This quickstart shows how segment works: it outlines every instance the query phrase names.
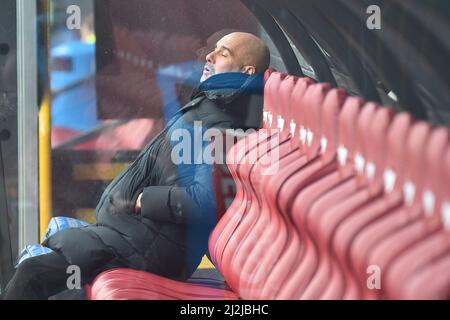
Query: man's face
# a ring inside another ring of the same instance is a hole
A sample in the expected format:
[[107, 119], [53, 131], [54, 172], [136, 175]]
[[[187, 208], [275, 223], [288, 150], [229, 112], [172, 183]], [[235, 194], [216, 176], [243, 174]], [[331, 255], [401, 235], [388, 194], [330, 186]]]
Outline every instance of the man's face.
[[229, 72], [240, 72], [243, 67], [240, 56], [241, 47], [243, 43], [241, 39], [233, 34], [231, 34], [224, 37], [218, 41], [214, 50], [205, 57], [207, 62], [205, 65], [202, 76], [201, 81], [204, 81], [210, 77], [216, 74], [224, 73]]

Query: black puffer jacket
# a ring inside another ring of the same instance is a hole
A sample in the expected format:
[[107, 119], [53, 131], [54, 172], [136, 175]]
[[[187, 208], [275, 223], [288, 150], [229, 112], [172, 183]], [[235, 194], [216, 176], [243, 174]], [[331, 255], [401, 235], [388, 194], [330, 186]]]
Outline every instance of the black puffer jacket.
[[[192, 158], [196, 147], [198, 156], [206, 146], [206, 143], [198, 144], [194, 136], [210, 128], [226, 129], [231, 128], [239, 129], [259, 128], [262, 116], [262, 76], [249, 76], [237, 73], [212, 76], [196, 90], [190, 103], [185, 106], [170, 120], [165, 129], [148, 144], [133, 163], [114, 179], [104, 192], [96, 209], [97, 225], [54, 235], [48, 240], [46, 245], [55, 250], [62, 252], [69, 262], [78, 264], [92, 272], [96, 267], [91, 260], [105, 261], [103, 256], [108, 249], [128, 267], [144, 270], [176, 279], [187, 279], [195, 270], [207, 248], [208, 237], [216, 223], [215, 197], [212, 186], [212, 165], [203, 163], [181, 164], [175, 165], [172, 160], [172, 153], [182, 140], [175, 134], [186, 132], [190, 133], [191, 154], [179, 154], [184, 159]], [[136, 216], [134, 210], [137, 197], [143, 192], [141, 214]], [[196, 121], [201, 121], [202, 128], [193, 129]], [[80, 251], [79, 247], [83, 247], [87, 254]]]

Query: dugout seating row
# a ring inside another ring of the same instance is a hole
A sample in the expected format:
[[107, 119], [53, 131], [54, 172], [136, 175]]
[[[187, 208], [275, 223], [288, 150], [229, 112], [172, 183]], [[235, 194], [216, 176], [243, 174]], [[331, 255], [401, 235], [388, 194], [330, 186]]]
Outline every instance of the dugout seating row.
[[213, 282], [198, 281], [178, 282], [148, 273], [124, 269], [111, 270], [99, 275], [87, 289], [90, 299], [444, 299], [449, 298], [450, 278], [450, 189], [450, 153], [448, 129], [413, 119], [408, 113], [395, 113], [392, 109], [348, 95], [345, 91], [306, 79], [269, 71], [266, 75], [264, 107], [264, 128], [236, 143], [228, 154], [228, 159], [235, 159], [228, 166], [237, 186], [236, 197], [210, 236], [209, 251], [212, 261], [223, 276], [228, 287], [219, 289]]

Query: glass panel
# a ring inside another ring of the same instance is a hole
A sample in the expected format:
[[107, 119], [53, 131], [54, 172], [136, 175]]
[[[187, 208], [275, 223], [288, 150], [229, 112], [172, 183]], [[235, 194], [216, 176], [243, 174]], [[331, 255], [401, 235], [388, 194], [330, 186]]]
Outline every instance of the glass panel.
[[[199, 82], [207, 53], [211, 52], [219, 39], [226, 34], [236, 30], [250, 32], [259, 35], [266, 40], [267, 36], [252, 14], [237, 0], [227, 2], [206, 0], [188, 2], [183, 0], [162, 1], [123, 0], [69, 1], [53, 0], [51, 8], [51, 42], [52, 131], [53, 215], [75, 217], [94, 223], [94, 210], [103, 191], [112, 179], [135, 158], [143, 147], [160, 131], [175, 112], [188, 101], [192, 90]], [[67, 29], [67, 9], [70, 4], [80, 7], [81, 19], [80, 28], [72, 30]], [[279, 56], [270, 41], [273, 57]]]
[[0, 292], [11, 275], [12, 269], [12, 262], [17, 251], [18, 235], [18, 165], [17, 108], [17, 73], [16, 36], [16, 7], [15, 0], [6, 0], [1, 2], [0, 19]]
[[[192, 90], [199, 84], [207, 54], [214, 50], [217, 41], [225, 35], [234, 31], [242, 31], [256, 34], [266, 41], [271, 50], [272, 66], [283, 71], [285, 66], [271, 40], [250, 12], [239, 0], [199, 0], [195, 1], [175, 0], [146, 1], [142, 0], [48, 0], [49, 12], [41, 13], [37, 20], [31, 19], [27, 28], [40, 40], [28, 42], [35, 44], [45, 37], [41, 23], [47, 20], [49, 31], [49, 71], [51, 135], [51, 181], [44, 181], [51, 193], [51, 216], [74, 218], [95, 224], [95, 209], [104, 190], [114, 178], [134, 160], [151, 139], [161, 131], [173, 114], [189, 101]], [[17, 213], [18, 192], [17, 183], [17, 131], [24, 132], [35, 137], [33, 147], [37, 148], [38, 138], [42, 138], [42, 132], [31, 126], [27, 128], [11, 128], [11, 145], [2, 144], [2, 148], [15, 156], [3, 159], [8, 176], [0, 181], [5, 187], [10, 216], [1, 216], [9, 221], [14, 257], [9, 257], [10, 265], [37, 252], [44, 253], [42, 247], [36, 246], [18, 257], [18, 253], [31, 241], [17, 242], [20, 220]], [[228, 207], [234, 197], [232, 179], [224, 172], [226, 181], [222, 207]], [[29, 170], [39, 175], [37, 150], [32, 149], [19, 164], [31, 163]], [[30, 56], [29, 68], [45, 72], [43, 50], [36, 50], [38, 57]], [[1, 104], [8, 98], [16, 98], [15, 88], [9, 92], [5, 86], [14, 82], [1, 82]], [[29, 114], [41, 127], [44, 114], [42, 105]], [[28, 218], [26, 233], [32, 228], [34, 239], [39, 231], [39, 222]], [[8, 106], [13, 109], [10, 124], [17, 125], [16, 106], [15, 102]], [[45, 96], [42, 89], [47, 87], [43, 77], [39, 77], [39, 97]], [[17, 62], [11, 58], [10, 80], [16, 72]], [[44, 188], [28, 184], [34, 190], [35, 201]], [[21, 110], [35, 105], [36, 95], [29, 99]], [[8, 50], [0, 43], [0, 60]], [[22, 39], [26, 29], [20, 29], [16, 38]], [[38, 204], [32, 204], [34, 212], [39, 212]], [[37, 2], [37, 7], [42, 8], [45, 1]], [[35, 78], [31, 72], [27, 78]], [[43, 139], [38, 142], [44, 147]]]

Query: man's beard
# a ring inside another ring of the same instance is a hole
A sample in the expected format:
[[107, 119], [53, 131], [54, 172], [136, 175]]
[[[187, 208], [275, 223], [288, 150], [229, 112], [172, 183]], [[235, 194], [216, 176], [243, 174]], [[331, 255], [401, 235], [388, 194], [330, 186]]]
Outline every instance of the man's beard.
[[[200, 80], [200, 82], [204, 82], [206, 80], [210, 77], [214, 75], [215, 75], [215, 66], [209, 62], [205, 64], [205, 68], [209, 69], [208, 70], [207, 74], [202, 74], [202, 76]], [[205, 69], [204, 70], [205, 72]]]

